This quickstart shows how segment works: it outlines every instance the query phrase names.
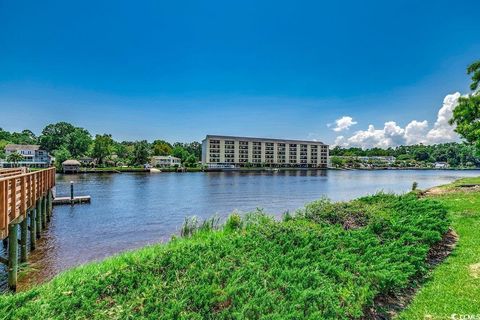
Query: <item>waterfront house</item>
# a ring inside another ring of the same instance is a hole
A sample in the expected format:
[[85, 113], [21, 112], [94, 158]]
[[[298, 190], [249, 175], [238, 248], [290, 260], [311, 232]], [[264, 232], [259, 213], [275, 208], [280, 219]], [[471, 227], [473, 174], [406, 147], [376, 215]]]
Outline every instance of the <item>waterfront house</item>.
[[202, 164], [211, 168], [234, 167], [238, 168], [243, 167], [287, 167], [310, 168], [327, 168], [329, 160], [329, 146], [321, 142], [313, 141], [260, 138], [244, 137], [221, 136], [207, 135], [202, 142]]
[[81, 164], [81, 165], [86, 166], [94, 166], [96, 164], [96, 160], [90, 157], [82, 157], [78, 159]]
[[81, 164], [79, 161], [75, 160], [67, 160], [62, 163], [63, 173], [75, 173], [79, 172]]
[[154, 167], [164, 167], [162, 168], [171, 167], [177, 167], [181, 166], [181, 159], [176, 157], [170, 156], [153, 156], [151, 159], [151, 165]]
[[2, 165], [4, 167], [10, 167], [14, 165], [18, 166], [31, 167], [45, 168], [50, 166], [52, 162], [52, 158], [46, 150], [42, 150], [39, 145], [25, 145], [13, 144], [9, 144], [5, 146], [5, 154], [7, 159], [10, 154], [15, 153], [20, 154], [23, 158], [22, 160], [14, 164], [9, 162], [3, 162]]
[[372, 162], [383, 163], [389, 165], [393, 164], [396, 160], [397, 159], [393, 156], [360, 156], [356, 158], [363, 162]]
[[446, 162], [435, 162], [434, 167], [434, 168], [439, 169], [443, 169], [448, 168], [448, 163]]

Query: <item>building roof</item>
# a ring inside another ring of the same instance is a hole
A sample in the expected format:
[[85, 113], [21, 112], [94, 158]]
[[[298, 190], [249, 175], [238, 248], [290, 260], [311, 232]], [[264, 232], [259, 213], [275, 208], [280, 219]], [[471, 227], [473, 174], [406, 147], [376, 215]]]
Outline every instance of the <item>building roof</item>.
[[277, 142], [284, 143], [282, 142], [288, 143], [292, 143], [299, 144], [303, 143], [308, 144], [317, 144], [326, 145], [322, 142], [318, 141], [300, 140], [284, 139], [270, 138], [248, 137], [234, 136], [212, 135], [207, 135], [204, 141], [207, 139], [238, 139], [248, 141], [259, 141], [257, 140], [268, 141]]
[[82, 164], [79, 161], [71, 159], [67, 160], [63, 162], [62, 161], [62, 165], [71, 165], [75, 166], [75, 165], [79, 166]]
[[41, 149], [39, 145], [30, 145], [12, 144], [8, 144], [5, 146], [5, 150], [11, 151], [22, 150], [29, 150], [33, 151]]
[[151, 158], [157, 160], [172, 159], [177, 160], [181, 160], [181, 159], [170, 155], [168, 156], [154, 156]]

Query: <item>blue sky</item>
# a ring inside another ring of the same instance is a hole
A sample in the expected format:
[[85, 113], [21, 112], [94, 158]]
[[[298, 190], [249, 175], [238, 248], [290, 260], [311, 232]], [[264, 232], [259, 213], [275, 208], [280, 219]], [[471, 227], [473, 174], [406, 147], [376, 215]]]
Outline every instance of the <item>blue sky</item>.
[[[346, 138], [371, 125], [382, 130], [385, 123], [393, 121], [404, 131], [412, 121], [428, 121], [428, 130], [433, 127], [445, 95], [456, 92], [467, 93], [469, 81], [464, 69], [471, 62], [480, 58], [480, 40], [479, 1], [293, 1], [98, 1], [0, 1], [0, 127], [9, 130], [33, 129], [37, 134], [46, 124], [64, 120], [86, 128], [93, 133], [112, 133], [116, 139], [166, 139], [172, 141], [200, 140], [207, 134], [216, 134], [318, 139], [332, 144], [340, 134]], [[354, 124], [339, 132], [334, 131], [335, 120], [345, 116], [352, 117]]]

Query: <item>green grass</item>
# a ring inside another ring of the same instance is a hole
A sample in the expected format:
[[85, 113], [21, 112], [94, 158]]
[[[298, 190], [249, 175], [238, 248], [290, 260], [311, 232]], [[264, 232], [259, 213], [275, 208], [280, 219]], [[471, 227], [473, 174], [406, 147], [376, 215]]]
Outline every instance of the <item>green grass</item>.
[[380, 194], [346, 203], [332, 203], [327, 200], [320, 200], [310, 204], [293, 215], [286, 215], [283, 221], [277, 221], [261, 212], [240, 217], [234, 214], [220, 228], [215, 218], [202, 223], [190, 218], [182, 230], [184, 237], [174, 239], [166, 245], [157, 245], [111, 258], [99, 263], [94, 263], [65, 272], [46, 284], [18, 294], [0, 296], [0, 318], [7, 319], [296, 319], [359, 319], [373, 306], [375, 297], [407, 288], [428, 271], [426, 257], [430, 246], [439, 241], [448, 228], [445, 208], [435, 200], [419, 199], [413, 194], [401, 196]]
[[453, 314], [459, 315], [473, 315], [480, 319], [480, 272], [476, 277], [470, 266], [480, 263], [480, 193], [457, 190], [453, 187], [463, 184], [475, 184], [480, 183], [480, 178], [466, 178], [447, 186], [448, 193], [433, 197], [447, 207], [452, 226], [459, 236], [459, 241], [452, 255], [442, 264], [433, 271], [430, 278], [421, 289], [409, 307], [400, 315], [398, 319], [451, 319]]

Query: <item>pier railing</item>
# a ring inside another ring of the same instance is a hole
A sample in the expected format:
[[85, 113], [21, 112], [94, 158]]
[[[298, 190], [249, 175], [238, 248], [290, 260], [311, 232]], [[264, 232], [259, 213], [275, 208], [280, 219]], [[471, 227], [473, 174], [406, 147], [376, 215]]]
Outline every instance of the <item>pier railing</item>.
[[9, 177], [18, 175], [22, 174], [27, 173], [27, 169], [23, 167], [19, 168], [13, 168], [1, 169], [0, 167], [0, 178]]
[[[5, 176], [0, 177], [0, 239], [5, 239], [8, 235], [8, 225], [21, 217], [26, 215], [28, 210], [33, 208], [36, 204], [36, 201], [47, 195], [48, 191], [55, 185], [55, 168], [50, 168], [29, 173], [24, 173], [20, 172], [15, 175], [5, 177]], [[13, 172], [7, 173], [12, 174]]]
[[8, 258], [0, 257], [0, 262], [8, 265], [8, 282], [9, 286], [12, 290], [16, 289], [18, 265], [18, 246], [20, 243], [20, 262], [27, 262], [27, 240], [30, 239], [30, 251], [35, 249], [36, 243], [36, 239], [40, 238], [42, 230], [47, 227], [47, 223], [50, 219], [52, 211], [52, 189], [55, 185], [55, 168], [45, 169], [28, 173], [11, 170], [9, 171], [0, 172], [0, 239], [3, 240], [4, 245], [8, 245]]

